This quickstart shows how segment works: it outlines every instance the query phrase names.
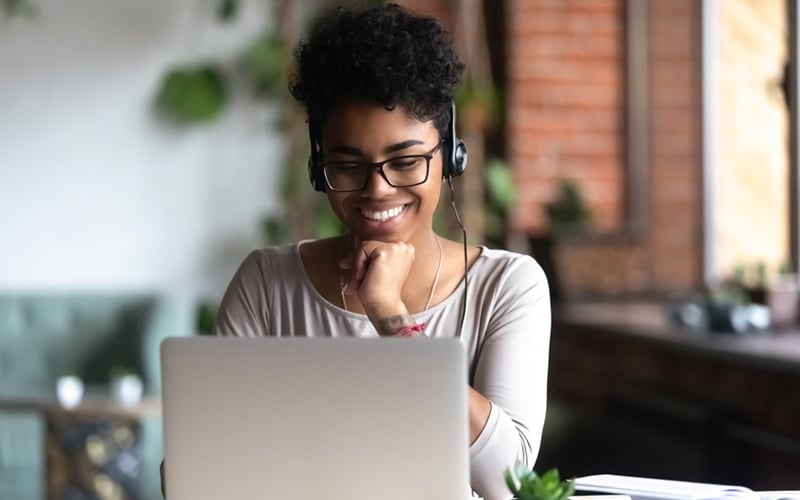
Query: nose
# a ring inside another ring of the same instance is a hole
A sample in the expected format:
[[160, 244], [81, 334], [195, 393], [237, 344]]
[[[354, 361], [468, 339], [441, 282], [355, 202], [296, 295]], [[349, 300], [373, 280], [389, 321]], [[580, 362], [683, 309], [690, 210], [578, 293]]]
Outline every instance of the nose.
[[362, 191], [376, 196], [380, 196], [389, 193], [393, 193], [396, 188], [390, 185], [382, 173], [378, 168], [373, 168], [370, 173], [367, 184]]

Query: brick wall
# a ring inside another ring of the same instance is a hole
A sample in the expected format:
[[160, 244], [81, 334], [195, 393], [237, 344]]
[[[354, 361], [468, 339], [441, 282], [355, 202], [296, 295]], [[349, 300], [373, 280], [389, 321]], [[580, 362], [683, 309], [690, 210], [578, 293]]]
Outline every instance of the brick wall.
[[571, 179], [578, 182], [592, 211], [594, 227], [601, 230], [616, 230], [622, 227], [624, 149], [620, 140], [624, 132], [623, 113], [624, 58], [623, 47], [624, 28], [622, 24], [623, 4], [617, 0], [510, 0], [508, 11], [509, 52], [508, 57], [508, 150], [520, 189], [520, 197], [512, 223], [515, 229], [527, 233], [544, 232], [547, 228], [544, 206], [556, 196], [559, 179]]
[[[624, 0], [510, 0], [508, 11], [510, 41], [508, 69], [509, 91], [508, 125], [509, 155], [522, 191], [513, 221], [515, 229], [529, 234], [547, 231], [544, 205], [555, 197], [560, 177], [577, 180], [592, 211], [592, 228], [602, 233], [627, 231], [626, 196], [626, 33]], [[648, 184], [637, 188], [647, 191], [647, 216], [645, 230], [638, 237], [646, 252], [647, 287], [656, 290], [684, 289], [699, 285], [702, 273], [702, 225], [699, 2], [688, 0], [649, 0], [648, 5], [648, 125], [649, 161], [646, 167]]]
[[[544, 206], [556, 197], [560, 178], [577, 181], [591, 210], [593, 230], [603, 233], [623, 233], [627, 231], [626, 162], [626, 0], [505, 0], [504, 58], [493, 53], [493, 60], [504, 62], [507, 108], [505, 153], [513, 168], [519, 191], [518, 203], [511, 218], [512, 229], [523, 234], [542, 234], [548, 230]], [[648, 0], [648, 146], [647, 185], [638, 187], [646, 192], [647, 225], [636, 241], [644, 248], [645, 285], [652, 290], [678, 290], [698, 286], [702, 280], [702, 196], [700, 66], [700, 3], [693, 0]], [[452, 29], [452, 13], [446, 0], [407, 0], [403, 4], [417, 11], [439, 17], [448, 29]]]

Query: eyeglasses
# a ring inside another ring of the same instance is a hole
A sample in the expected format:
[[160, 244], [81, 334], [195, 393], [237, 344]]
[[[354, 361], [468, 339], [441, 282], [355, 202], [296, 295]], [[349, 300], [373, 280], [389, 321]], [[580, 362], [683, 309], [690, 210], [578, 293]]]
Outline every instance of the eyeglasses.
[[387, 183], [393, 187], [409, 187], [425, 183], [429, 177], [430, 161], [444, 143], [444, 138], [428, 154], [409, 155], [391, 158], [380, 162], [368, 163], [351, 161], [326, 163], [321, 166], [327, 186], [332, 191], [339, 192], [360, 191], [367, 186], [372, 170], [376, 169]]

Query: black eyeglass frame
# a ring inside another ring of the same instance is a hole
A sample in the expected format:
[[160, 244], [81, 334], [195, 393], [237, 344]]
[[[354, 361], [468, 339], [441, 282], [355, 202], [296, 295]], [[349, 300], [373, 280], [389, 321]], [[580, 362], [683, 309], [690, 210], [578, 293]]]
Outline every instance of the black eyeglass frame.
[[[363, 190], [368, 184], [370, 179], [370, 175], [365, 176], [364, 184], [356, 189], [337, 189], [332, 186], [328, 176], [327, 168], [331, 166], [358, 164], [367, 170], [376, 169], [384, 180], [391, 186], [398, 188], [411, 187], [423, 184], [428, 181], [430, 170], [430, 162], [438, 151], [441, 149], [445, 142], [444, 137], [434, 148], [427, 153], [399, 156], [388, 158], [382, 161], [373, 163], [366, 162], [348, 161], [335, 162], [325, 163], [320, 165], [327, 188], [331, 191], [336, 192], [353, 192]], [[411, 184], [398, 185], [391, 182], [385, 173], [383, 167], [386, 163], [394, 161], [402, 160], [407, 158], [424, 158], [426, 161], [426, 169], [424, 178], [419, 182]]]

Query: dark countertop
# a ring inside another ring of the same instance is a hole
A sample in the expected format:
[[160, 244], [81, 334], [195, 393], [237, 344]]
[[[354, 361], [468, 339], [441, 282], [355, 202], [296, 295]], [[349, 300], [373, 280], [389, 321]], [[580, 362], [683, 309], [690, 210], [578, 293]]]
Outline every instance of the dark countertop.
[[583, 303], [568, 303], [555, 306], [553, 336], [558, 335], [559, 329], [579, 327], [583, 330], [628, 338], [632, 342], [646, 342], [666, 349], [682, 351], [690, 355], [700, 356], [764, 367], [774, 370], [800, 374], [800, 328], [776, 331], [753, 332], [742, 334], [709, 332], [692, 330], [672, 323], [669, 318], [667, 306], [663, 303], [649, 302], [589, 302]]

